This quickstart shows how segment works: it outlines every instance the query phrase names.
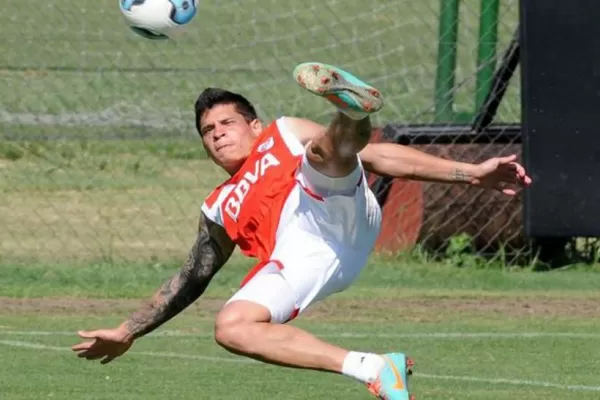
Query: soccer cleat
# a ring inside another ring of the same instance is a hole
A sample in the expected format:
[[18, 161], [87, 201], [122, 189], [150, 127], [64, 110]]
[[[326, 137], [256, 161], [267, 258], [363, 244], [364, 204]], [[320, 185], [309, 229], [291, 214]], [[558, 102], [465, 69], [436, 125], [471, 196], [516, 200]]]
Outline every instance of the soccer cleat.
[[367, 384], [368, 390], [379, 399], [388, 400], [415, 400], [414, 396], [409, 394], [408, 382], [408, 378], [412, 373], [412, 367], [414, 364], [412, 360], [407, 358], [403, 353], [390, 353], [383, 356], [387, 365], [385, 365], [376, 381]]
[[368, 85], [350, 73], [343, 70], [337, 67], [317, 62], [308, 62], [297, 65], [293, 73], [294, 77], [298, 84], [310, 92], [314, 94], [325, 98], [333, 104], [341, 111], [353, 118], [358, 119], [364, 118], [369, 114], [379, 111], [382, 107], [384, 103], [380, 91], [373, 87]]

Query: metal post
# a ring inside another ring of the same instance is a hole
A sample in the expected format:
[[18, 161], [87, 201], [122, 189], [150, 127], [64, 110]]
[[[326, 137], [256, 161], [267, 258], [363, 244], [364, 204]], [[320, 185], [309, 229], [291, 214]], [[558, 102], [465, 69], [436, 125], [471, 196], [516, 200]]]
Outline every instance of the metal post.
[[441, 0], [440, 5], [440, 14], [438, 38], [438, 52], [435, 94], [435, 120], [439, 122], [442, 121], [451, 121], [454, 117], [453, 107], [454, 97], [453, 93], [455, 80], [455, 71], [457, 55], [458, 18], [459, 10], [459, 0]]
[[479, 35], [477, 66], [475, 106], [478, 110], [484, 103], [491, 87], [495, 69], [495, 64], [498, 30], [499, 0], [481, 0]]

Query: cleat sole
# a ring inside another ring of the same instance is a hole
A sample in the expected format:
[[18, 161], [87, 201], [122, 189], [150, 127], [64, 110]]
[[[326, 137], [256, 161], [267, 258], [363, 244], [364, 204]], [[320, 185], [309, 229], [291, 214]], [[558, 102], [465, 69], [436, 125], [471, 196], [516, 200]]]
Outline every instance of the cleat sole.
[[[323, 64], [304, 63], [297, 66], [294, 71], [294, 75], [295, 79], [300, 86], [312, 93], [326, 98], [340, 108], [353, 110], [361, 112], [372, 113], [377, 111], [382, 108], [383, 104], [382, 96], [380, 91], [366, 84], [362, 85], [352, 83], [345, 79], [343, 75], [337, 72], [334, 67]], [[348, 95], [357, 105], [352, 105], [342, 99], [339, 95]]]

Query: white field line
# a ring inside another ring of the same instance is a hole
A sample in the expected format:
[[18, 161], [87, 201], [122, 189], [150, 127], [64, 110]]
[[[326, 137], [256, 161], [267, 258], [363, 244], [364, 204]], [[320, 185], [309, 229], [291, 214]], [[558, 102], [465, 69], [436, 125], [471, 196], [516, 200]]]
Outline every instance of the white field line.
[[[419, 378], [438, 380], [445, 380], [471, 382], [505, 385], [524, 386], [543, 388], [548, 388], [572, 391], [587, 391], [600, 392], [600, 386], [576, 385], [568, 385], [549, 382], [530, 380], [522, 380], [498, 378], [487, 378], [466, 376], [441, 375], [418, 373], [412, 375]], [[255, 361], [247, 359], [184, 354], [168, 352], [141, 352], [131, 351], [131, 354], [142, 355], [152, 357], [190, 359], [206, 361], [222, 362], [244, 364], [256, 363]], [[1, 345], [31, 349], [67, 352], [65, 351], [71, 351], [68, 347], [51, 346], [37, 343], [11, 340], [0, 340]]]
[[[406, 338], [411, 339], [514, 339], [547, 338], [597, 339], [600, 339], [600, 333], [553, 332], [448, 332], [392, 333], [330, 332], [327, 333], [323, 332], [314, 335], [324, 338], [366, 338], [399, 339]], [[33, 337], [40, 336], [77, 336], [76, 331], [52, 331], [4, 330], [0, 329], [0, 336], [29, 336]], [[147, 338], [174, 337], [184, 337], [213, 338], [213, 332], [184, 332], [176, 330], [163, 330], [147, 335]]]

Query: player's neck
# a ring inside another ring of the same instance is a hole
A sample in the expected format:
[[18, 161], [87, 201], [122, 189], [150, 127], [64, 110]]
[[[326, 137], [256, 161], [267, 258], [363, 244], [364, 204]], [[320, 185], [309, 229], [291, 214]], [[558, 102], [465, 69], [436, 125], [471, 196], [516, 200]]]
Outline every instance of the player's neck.
[[244, 162], [242, 162], [239, 164], [233, 167], [223, 167], [223, 169], [227, 172], [230, 177], [232, 177], [237, 174], [243, 165], [243, 164], [245, 161], [244, 159]]

